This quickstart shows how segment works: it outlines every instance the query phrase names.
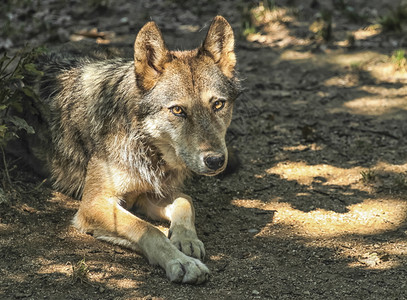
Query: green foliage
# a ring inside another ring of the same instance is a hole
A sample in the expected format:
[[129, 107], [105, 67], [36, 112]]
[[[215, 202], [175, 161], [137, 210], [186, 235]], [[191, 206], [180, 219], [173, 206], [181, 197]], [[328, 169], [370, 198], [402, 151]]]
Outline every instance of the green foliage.
[[83, 259], [76, 263], [76, 265], [73, 265], [72, 268], [72, 279], [73, 283], [78, 283], [76, 282], [85, 283], [90, 283], [88, 277], [89, 272], [89, 268], [85, 260], [85, 258], [83, 258]]
[[405, 1], [404, 3], [400, 3], [394, 8], [390, 7], [389, 9], [389, 13], [379, 18], [379, 23], [383, 28], [384, 30], [389, 31], [402, 31], [404, 26], [406, 26], [407, 14], [407, 4]]
[[243, 3], [240, 9], [241, 13], [241, 26], [242, 30], [241, 33], [243, 37], [247, 37], [248, 35], [256, 33], [260, 30], [259, 26], [263, 17], [268, 13], [276, 9], [276, 5], [274, 0], [264, 0], [262, 1], [258, 1]]
[[37, 99], [37, 95], [31, 86], [27, 83], [27, 79], [33, 80], [43, 75], [41, 71], [37, 70], [33, 62], [33, 60], [45, 50], [38, 48], [29, 51], [23, 50], [15, 55], [10, 57], [6, 52], [0, 59], [0, 148], [4, 148], [9, 140], [18, 137], [19, 130], [25, 130], [28, 134], [33, 134], [34, 130], [21, 116], [28, 111], [35, 114], [31, 101]]
[[357, 61], [350, 63], [350, 68], [351, 72], [358, 73], [362, 71], [364, 66], [364, 62]]
[[332, 12], [328, 10], [324, 10], [317, 14], [316, 19], [309, 27], [310, 31], [314, 33], [315, 38], [319, 40], [320, 39], [327, 41], [331, 40], [332, 36]]
[[241, 33], [243, 37], [247, 37], [249, 34], [253, 34], [257, 32], [257, 29], [254, 23], [252, 14], [253, 4], [248, 4], [250, 5], [243, 5], [241, 8], [241, 27], [242, 29]]
[[397, 70], [402, 71], [406, 71], [407, 67], [407, 62], [406, 51], [402, 49], [398, 49], [393, 52], [391, 58], [391, 62], [395, 65], [396, 69]]
[[365, 171], [361, 171], [360, 173], [362, 177], [362, 182], [364, 182], [366, 184], [371, 183], [375, 181], [377, 177], [377, 173], [373, 170], [369, 169]]

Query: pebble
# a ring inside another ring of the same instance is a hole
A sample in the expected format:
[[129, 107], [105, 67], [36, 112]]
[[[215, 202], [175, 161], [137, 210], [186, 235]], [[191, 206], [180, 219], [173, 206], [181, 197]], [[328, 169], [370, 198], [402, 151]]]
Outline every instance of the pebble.
[[255, 290], [253, 290], [252, 293], [254, 295], [258, 295], [261, 293], [259, 291]]
[[30, 292], [19, 292], [15, 294], [15, 298], [24, 298], [29, 297], [33, 294]]

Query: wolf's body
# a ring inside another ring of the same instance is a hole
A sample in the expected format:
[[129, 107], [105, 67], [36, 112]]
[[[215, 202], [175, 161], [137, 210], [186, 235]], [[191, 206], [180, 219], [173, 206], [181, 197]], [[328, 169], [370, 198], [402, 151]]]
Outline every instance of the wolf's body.
[[[135, 45], [134, 62], [118, 59], [98, 61], [84, 59], [55, 61], [44, 66], [45, 75], [41, 85], [41, 97], [48, 110], [46, 126], [50, 128], [52, 143], [49, 168], [56, 188], [83, 200], [73, 222], [80, 231], [92, 233], [96, 237], [140, 251], [154, 264], [162, 265], [170, 279], [177, 282], [200, 283], [207, 279], [209, 271], [201, 261], [205, 254], [203, 244], [197, 237], [194, 225], [194, 211], [191, 198], [179, 192], [179, 187], [191, 171], [202, 175], [216, 175], [226, 167], [227, 151], [224, 138], [231, 119], [233, 102], [239, 92], [239, 83], [235, 76], [234, 39], [232, 29], [224, 18], [216, 17], [212, 23], [203, 45], [195, 50], [178, 52], [168, 51], [157, 26], [152, 22], [146, 24], [138, 33]], [[127, 210], [134, 206], [152, 218], [168, 219], [171, 223], [168, 238], [152, 225], [138, 218]]]

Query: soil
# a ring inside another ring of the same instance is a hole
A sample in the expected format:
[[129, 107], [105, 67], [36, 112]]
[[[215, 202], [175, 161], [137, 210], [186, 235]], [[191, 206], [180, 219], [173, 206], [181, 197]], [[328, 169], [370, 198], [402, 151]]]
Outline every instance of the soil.
[[[407, 75], [389, 58], [394, 50], [407, 47], [404, 33], [386, 32], [374, 24], [378, 17], [389, 12], [386, 5], [396, 7], [398, 1], [354, 1], [345, 8], [331, 6], [342, 1], [289, 1], [290, 7], [283, 1], [276, 1], [279, 5], [260, 29], [245, 38], [238, 37], [236, 47], [240, 73], [245, 91], [236, 104], [234, 119], [227, 137], [230, 146], [240, 159], [240, 167], [234, 173], [215, 178], [195, 177], [187, 182], [185, 191], [195, 199], [197, 232], [206, 247], [207, 257], [205, 262], [211, 271], [210, 281], [200, 286], [173, 284], [166, 279], [164, 271], [148, 264], [143, 257], [129, 250], [108, 244], [77, 231], [69, 224], [80, 202], [54, 191], [31, 171], [7, 155], [11, 185], [7, 183], [4, 165], [0, 171], [5, 193], [0, 204], [0, 299], [407, 299]], [[113, 51], [130, 53], [138, 29], [151, 18], [158, 23], [170, 49], [186, 49], [200, 45], [212, 16], [220, 14], [226, 17], [239, 37], [242, 30], [241, 6], [232, 1], [192, 1], [187, 4], [176, 0], [143, 2], [119, 1], [81, 1], [68, 6], [61, 1], [26, 1], [15, 6], [0, 4], [0, 10], [7, 13], [12, 29], [1, 37], [0, 46], [12, 53], [28, 42], [32, 45], [46, 44], [49, 49], [65, 49], [65, 42], [81, 46], [101, 44]], [[327, 43], [311, 31], [310, 26], [326, 8], [332, 11], [332, 38]], [[352, 18], [350, 11], [365, 17]], [[168, 224], [159, 224], [164, 231]]]

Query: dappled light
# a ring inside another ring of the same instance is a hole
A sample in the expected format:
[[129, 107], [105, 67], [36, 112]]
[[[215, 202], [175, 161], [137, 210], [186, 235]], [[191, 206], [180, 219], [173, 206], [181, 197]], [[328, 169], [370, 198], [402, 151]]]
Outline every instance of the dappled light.
[[401, 110], [407, 110], [407, 102], [405, 98], [388, 99], [384, 99], [379, 96], [374, 98], [368, 97], [357, 99], [350, 101], [344, 104], [344, 106], [354, 113], [367, 115], [378, 116], [391, 113], [396, 113]]
[[40, 267], [37, 272], [37, 273], [42, 275], [53, 274], [58, 274], [59, 277], [63, 277], [64, 281], [65, 280], [73, 276], [72, 272], [73, 268], [72, 264], [60, 264], [53, 262], [55, 261], [44, 259], [46, 258], [40, 258], [36, 261], [31, 262], [40, 266]]
[[340, 168], [325, 164], [315, 165], [308, 165], [303, 162], [282, 162], [271, 168], [265, 170], [267, 174], [276, 174], [287, 180], [296, 180], [298, 183], [306, 185], [311, 185], [314, 181], [323, 179], [322, 185], [328, 185], [332, 184], [339, 185], [350, 185], [358, 182], [360, 178], [360, 173], [363, 168], [357, 167], [350, 169]]
[[[304, 237], [332, 237], [352, 235], [354, 234], [363, 235], [381, 234], [387, 231], [396, 230], [404, 221], [407, 215], [407, 204], [404, 200], [386, 199], [367, 199], [360, 203], [348, 206], [348, 212], [344, 213], [339, 213], [318, 208], [309, 212], [304, 212], [298, 209], [294, 209], [290, 204], [275, 199], [266, 204], [260, 202], [255, 200], [233, 200], [233, 204], [239, 207], [256, 208], [268, 211], [274, 211], [273, 223], [268, 224], [258, 235], [263, 236], [270, 234], [274, 225], [282, 225], [290, 227], [294, 235], [298, 235]], [[304, 195], [298, 194], [298, 198]]]

